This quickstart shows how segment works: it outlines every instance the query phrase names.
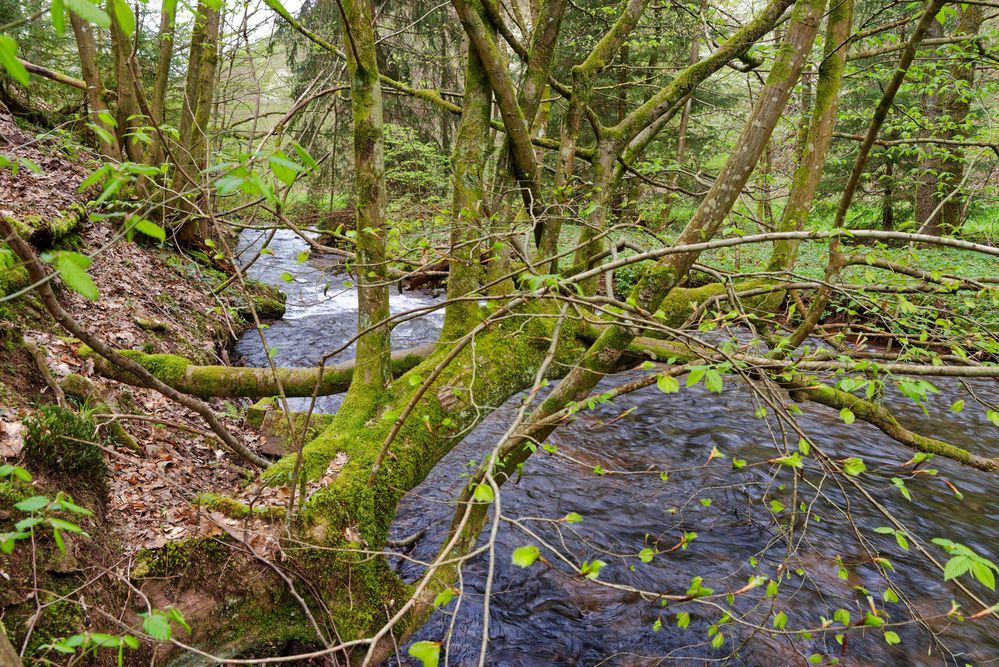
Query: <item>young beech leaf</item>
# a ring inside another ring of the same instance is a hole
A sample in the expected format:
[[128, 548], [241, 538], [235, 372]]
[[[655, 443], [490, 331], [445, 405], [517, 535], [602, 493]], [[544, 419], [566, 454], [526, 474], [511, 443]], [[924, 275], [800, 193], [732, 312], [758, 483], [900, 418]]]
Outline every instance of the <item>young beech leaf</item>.
[[437, 667], [439, 661], [441, 642], [423, 641], [419, 641], [410, 646], [408, 653], [415, 658], [421, 661], [423, 667]]
[[657, 382], [658, 388], [664, 393], [674, 393], [680, 390], [680, 384], [678, 380], [670, 375], [663, 374], [658, 377]]
[[65, 6], [69, 8], [72, 12], [85, 21], [96, 25], [105, 29], [109, 29], [111, 25], [110, 18], [104, 11], [87, 0], [65, 0]]
[[855, 420], [855, 415], [849, 408], [845, 407], [840, 411], [840, 417], [844, 423], [848, 425], [852, 424]]
[[172, 633], [169, 618], [160, 611], [155, 610], [146, 615], [143, 624], [143, 630], [152, 638], [159, 641], [168, 641]]
[[526, 568], [533, 564], [538, 558], [540, 554], [538, 547], [531, 545], [527, 545], [515, 549], [512, 555], [512, 563], [522, 568]]
[[91, 258], [78, 253], [67, 251], [61, 251], [54, 255], [53, 264], [65, 285], [90, 300], [95, 301], [98, 297], [98, 288], [86, 271], [91, 263]]
[[844, 472], [852, 476], [858, 476], [866, 470], [866, 466], [861, 458], [851, 457], [842, 461]]
[[477, 485], [473, 494], [474, 499], [480, 502], [489, 503], [493, 502], [494, 498], [494, 492], [491, 486], [484, 482]]
[[165, 241], [165, 232], [162, 227], [146, 219], [139, 219], [134, 225], [134, 230], [161, 241]]
[[440, 608], [445, 606], [455, 597], [456, 593], [455, 589], [451, 588], [447, 588], [439, 593], [435, 598], [433, 604], [435, 608]]

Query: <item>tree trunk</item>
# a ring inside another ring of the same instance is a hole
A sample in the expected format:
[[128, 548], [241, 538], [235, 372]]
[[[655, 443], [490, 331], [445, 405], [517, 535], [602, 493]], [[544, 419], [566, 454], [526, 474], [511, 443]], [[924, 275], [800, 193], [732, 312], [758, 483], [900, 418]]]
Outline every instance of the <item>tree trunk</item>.
[[119, 160], [121, 155], [114, 126], [104, 121], [101, 116], [112, 118], [107, 101], [97, 62], [97, 46], [90, 24], [72, 12], [68, 12], [79, 52], [82, 76], [87, 86], [86, 94], [93, 124], [103, 130], [98, 135], [101, 154], [110, 159]]
[[354, 266], [358, 285], [358, 332], [361, 336], [357, 343], [355, 372], [347, 400], [358, 399], [365, 405], [378, 399], [391, 379], [390, 354], [390, 329], [384, 324], [368, 331], [389, 317], [389, 292], [386, 251], [383, 121], [382, 95], [375, 47], [374, 12], [371, 0], [342, 0], [343, 28], [348, 70], [350, 75], [353, 119], [356, 210], [357, 214], [356, 261]]
[[[943, 148], [930, 144], [924, 144], [922, 148], [923, 153], [918, 163], [918, 178], [914, 195], [914, 218], [921, 229], [939, 229], [939, 211], [936, 211], [941, 198], [940, 187], [941, 154]], [[940, 93], [936, 92], [928, 92], [924, 90], [920, 97], [921, 120], [928, 128], [922, 136], [932, 136], [941, 119]], [[943, 37], [943, 27], [939, 22], [934, 20], [926, 31], [926, 39], [934, 39]], [[935, 89], [935, 82], [929, 81], [929, 87]]]
[[[165, 120], [165, 103], [169, 80], [174, 44], [175, 12], [168, 12], [164, 10], [161, 14], [161, 20], [158, 39], [159, 43], [159, 50], [156, 75], [151, 103], [152, 122], [162, 126]], [[157, 134], [153, 136], [153, 147], [149, 154], [149, 161], [154, 164], [161, 163], [164, 159], [164, 149]]]
[[[964, 174], [963, 151], [957, 147], [931, 146], [927, 149], [936, 152], [937, 158], [932, 162], [938, 173], [935, 190], [937, 197], [934, 201], [934, 205], [940, 205], [940, 212], [935, 216], [924, 218], [917, 217], [917, 221], [921, 222], [920, 233], [936, 235], [951, 234], [959, 230], [963, 223], [965, 198], [960, 189]], [[967, 118], [973, 93], [974, 71], [974, 61], [969, 52], [956, 59], [950, 70], [951, 83], [939, 93], [939, 113], [946, 126], [937, 134], [944, 139], [953, 139], [959, 135], [966, 135], [964, 124]], [[983, 6], [979, 5], [961, 5], [959, 11], [958, 23], [954, 36], [977, 36], [984, 18]], [[975, 47], [970, 43], [964, 41], [959, 48], [969, 51]], [[957, 194], [949, 196], [957, 188]], [[941, 205], [938, 201], [947, 198]], [[917, 193], [917, 204], [920, 199]]]
[[116, 115], [118, 139], [128, 160], [132, 162], [144, 162], [143, 147], [137, 140], [134, 134], [135, 130], [145, 124], [138, 104], [134, 79], [129, 63], [132, 52], [132, 44], [129, 37], [121, 28], [109, 3], [107, 8], [111, 21], [111, 40], [117, 86], [117, 96]]
[[[192, 189], [198, 191], [194, 196], [203, 200], [204, 194], [201, 190], [200, 173], [207, 165], [208, 133], [213, 105], [218, 57], [218, 43], [221, 17], [219, 11], [200, 3], [192, 36], [184, 102], [181, 121], [181, 143], [177, 156], [178, 163], [172, 186], [173, 192], [189, 194]], [[197, 212], [197, 207], [187, 206], [182, 202], [180, 207], [190, 213], [182, 224], [177, 236], [180, 243], [191, 244], [200, 242], [207, 236], [206, 219]]]
[[[481, 269], [478, 263], [479, 250], [471, 244], [472, 239], [486, 237], [488, 233], [486, 221], [489, 216], [483, 207], [485, 189], [483, 172], [488, 155], [492, 101], [492, 91], [481, 60], [469, 43], [466, 62], [464, 100], [462, 113], [456, 134], [452, 158], [452, 209], [456, 224], [452, 230], [448, 283], [448, 298], [454, 299], [472, 294], [479, 288]], [[442, 340], [454, 339], [470, 330], [474, 324], [478, 305], [475, 301], [454, 301], [446, 308]]]
[[[812, 203], [819, 186], [832, 139], [833, 130], [837, 119], [838, 102], [845, 69], [846, 53], [844, 46], [851, 33], [853, 9], [853, 0], [834, 1], [828, 16], [824, 46], [823, 60], [819, 68], [816, 92], [807, 132], [807, 140], [802, 143], [802, 151], [793, 179], [791, 189], [778, 227], [779, 231], [791, 231], [804, 229]], [[788, 270], [794, 266], [799, 245], [797, 241], [777, 241], [766, 270], [773, 272]]]

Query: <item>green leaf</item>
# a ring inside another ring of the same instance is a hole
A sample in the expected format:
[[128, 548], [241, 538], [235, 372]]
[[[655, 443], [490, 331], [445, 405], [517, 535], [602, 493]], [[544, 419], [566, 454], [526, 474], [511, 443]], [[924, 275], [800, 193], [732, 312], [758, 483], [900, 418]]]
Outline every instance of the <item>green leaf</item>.
[[792, 452], [790, 455], [774, 459], [770, 462], [778, 464], [800, 469], [804, 467], [804, 465], [798, 452]]
[[683, 629], [688, 628], [690, 621], [690, 617], [689, 612], [683, 611], [677, 614], [677, 627]]
[[526, 568], [533, 564], [540, 556], [540, 552], [537, 546], [531, 545], [527, 545], [515, 549], [512, 555], [512, 563], [522, 568]]
[[424, 641], [420, 641], [411, 645], [408, 651], [409, 655], [421, 661], [423, 667], [438, 667], [441, 646], [440, 642]]
[[884, 633], [884, 638], [887, 644], [892, 645], [901, 643], [901, 640], [898, 634], [894, 631], [886, 630]]
[[456, 593], [455, 589], [451, 588], [447, 588], [439, 593], [435, 598], [433, 604], [435, 608], [440, 608], [445, 606], [455, 597]]
[[855, 420], [855, 415], [849, 408], [845, 407], [840, 411], [840, 417], [844, 423], [848, 425], [852, 424]]
[[663, 374], [657, 378], [657, 385], [661, 392], [669, 394], [677, 392], [680, 388], [680, 382], [671, 375]]
[[773, 513], [779, 513], [785, 509], [785, 506], [781, 502], [776, 500], [772, 500], [770, 504], [770, 511]]
[[75, 534], [85, 534], [82, 528], [75, 524], [55, 517], [51, 517], [47, 520], [53, 527]]
[[648, 563], [652, 561], [654, 557], [654, 550], [650, 548], [644, 548], [639, 552], [638, 556], [640, 560], [644, 563]]
[[905, 499], [911, 502], [912, 498], [910, 493], [906, 486], [904, 481], [900, 478], [896, 477], [892, 477], [891, 480], [892, 484], [897, 487]]
[[487, 503], [493, 502], [495, 498], [493, 489], [488, 483], [482, 482], [477, 485], [474, 491], [473, 496], [476, 501]]
[[92, 23], [104, 29], [109, 29], [111, 25], [110, 17], [104, 11], [87, 0], [64, 0], [65, 4], [72, 12], [85, 21]]
[[773, 620], [773, 626], [775, 629], [782, 630], [784, 629], [787, 623], [788, 619], [787, 614], [783, 611], [782, 611], [776, 615]]
[[268, 162], [272, 172], [276, 178], [286, 185], [291, 185], [296, 181], [297, 174], [304, 172], [305, 170], [302, 166], [288, 159], [286, 155], [280, 151], [276, 151], [273, 155], [269, 157]]
[[168, 641], [171, 637], [172, 631], [168, 617], [161, 612], [156, 610], [145, 615], [143, 626], [143, 631], [155, 640], [162, 641]]
[[58, 35], [63, 35], [65, 30], [65, 8], [63, 0], [53, 0], [50, 7], [50, 16], [53, 27]]
[[29, 74], [24, 66], [17, 58], [17, 42], [11, 37], [7, 35], [0, 35], [0, 63], [13, 80], [24, 86], [29, 85]]
[[128, 36], [133, 36], [136, 26], [136, 21], [133, 13], [126, 0], [112, 0], [112, 7], [116, 21], [121, 30]]
[[291, 282], [295, 280], [294, 276], [290, 273], [286, 271], [280, 275], [281, 280], [285, 282]]
[[596, 558], [593, 562], [584, 562], [580, 570], [580, 573], [587, 578], [593, 580], [597, 579], [602, 568], [606, 566], [605, 562]]
[[89, 257], [70, 251], [60, 251], [54, 255], [53, 264], [65, 285], [90, 300], [95, 301], [98, 297], [98, 288], [86, 271], [92, 261]]
[[161, 226], [146, 219], [140, 219], [134, 224], [133, 229], [145, 235], [160, 241], [165, 241], [165, 232]]
[[723, 390], [723, 379], [721, 373], [715, 369], [707, 369], [704, 382], [706, 388], [712, 393], [721, 394]]
[[854, 476], [858, 476], [866, 470], [866, 466], [861, 458], [851, 457], [846, 459], [842, 462], [844, 471], [849, 475]]
[[50, 500], [48, 497], [40, 495], [36, 495], [23, 500], [15, 504], [14, 507], [19, 510], [25, 512], [35, 512], [45, 507], [49, 504]]
[[306, 149], [296, 142], [292, 142], [292, 146], [301, 161], [308, 167], [313, 170], [318, 170], [318, 164], [312, 156], [310, 155]]
[[872, 627], [879, 627], [884, 625], [885, 621], [879, 617], [875, 615], [868, 611], [865, 616], [864, 625]]
[[979, 562], [974, 562], [971, 566], [971, 573], [978, 581], [991, 590], [995, 591], [995, 576], [993, 571], [986, 564]]
[[717, 633], [712, 640], [711, 644], [716, 649], [721, 647], [724, 643], [725, 639], [723, 633]]
[[701, 380], [704, 375], [706, 371], [706, 367], [695, 367], [691, 369], [686, 382], [686, 387], [691, 387], [697, 384]]
[[570, 524], [574, 524], [582, 521], [582, 516], [575, 512], [570, 512], [561, 520]]
[[956, 413], [960, 413], [964, 408], [965, 404], [965, 400], [958, 400], [953, 403], [950, 407], [950, 411]]

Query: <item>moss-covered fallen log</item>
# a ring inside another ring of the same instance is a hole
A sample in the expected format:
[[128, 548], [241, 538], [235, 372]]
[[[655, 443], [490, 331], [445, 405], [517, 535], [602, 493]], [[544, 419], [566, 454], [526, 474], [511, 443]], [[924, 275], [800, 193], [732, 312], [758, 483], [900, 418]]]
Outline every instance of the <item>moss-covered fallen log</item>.
[[[222, 397], [264, 398], [281, 394], [290, 397], [306, 397], [314, 395], [328, 395], [346, 392], [354, 370], [354, 361], [331, 364], [323, 368], [257, 368], [198, 365], [183, 357], [171, 354], [149, 354], [132, 350], [121, 350], [120, 354], [138, 363], [158, 379], [176, 390], [201, 398]], [[138, 378], [110, 363], [85, 346], [77, 350], [81, 357], [93, 357], [96, 370], [105, 377], [134, 386], [145, 386]], [[392, 353], [392, 373], [399, 375], [416, 366], [434, 351], [434, 343]]]
[[800, 377], [783, 385], [789, 390], [792, 399], [799, 401], [806, 400], [822, 404], [837, 410], [849, 409], [856, 417], [874, 426], [899, 443], [907, 445], [919, 451], [951, 459], [985, 471], [994, 471], [999, 469], [999, 459], [983, 457], [956, 446], [934, 438], [917, 434], [902, 426], [890, 411], [884, 407], [846, 392], [818, 382]]

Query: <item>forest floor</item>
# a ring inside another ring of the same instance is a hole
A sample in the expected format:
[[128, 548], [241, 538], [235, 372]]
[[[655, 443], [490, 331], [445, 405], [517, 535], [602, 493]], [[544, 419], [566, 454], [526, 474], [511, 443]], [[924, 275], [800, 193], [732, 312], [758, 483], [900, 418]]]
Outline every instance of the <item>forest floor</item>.
[[[77, 503], [95, 511], [94, 517], [79, 517], [78, 523], [92, 539], [66, 539], [66, 553], [32, 565], [34, 546], [17, 546], [13, 556], [0, 558], [0, 616], [19, 643], [29, 626], [34, 628], [29, 647], [83, 629], [57, 622], [48, 628], [45, 614], [18, 628], [16, 621], [39, 607], [48, 609], [44, 590], [63, 592], [68, 577], [80, 583], [131, 571], [141, 551], [189, 538], [229, 535], [263, 556], [277, 549], [277, 525], [265, 519], [279, 515], [290, 490], [251, 484], [258, 473], [224, 448], [196, 415], [154, 391], [103, 379], [94, 369], [93, 361], [80, 354], [80, 341], [67, 337], [31, 292], [9, 301], [0, 288], [0, 466], [11, 463], [28, 469], [34, 477], [30, 485], [10, 478], [0, 478], [0, 534], [10, 530], [23, 515], [11, 506], [20, 499], [39, 494], [72, 493]], [[180, 254], [168, 246], [126, 241], [115, 218], [83, 217], [76, 226], [59, 230], [58, 237], [24, 228], [39, 251], [70, 249], [94, 257], [88, 271], [100, 293], [95, 302], [67, 289], [56, 287], [65, 308], [83, 327], [114, 347], [153, 353], [175, 353], [202, 364], [230, 364], [228, 349], [245, 329], [243, 296], [216, 296], [211, 290], [227, 277], [204, 254]], [[77, 188], [88, 172], [81, 155], [70, 153], [64, 139], [38, 139], [14, 127], [8, 118], [0, 117], [0, 136], [8, 141], [0, 149], [8, 158], [24, 159], [15, 175], [9, 167], [0, 169], [0, 214], [38, 228], [88, 200]], [[89, 380], [94, 390], [85, 401], [66, 399], [70, 408], [95, 424], [97, 439], [105, 454], [106, 483], [102, 489], [32, 462], [23, 450], [30, 431], [23, 422], [44, 419], [43, 406], [62, 400], [56, 389], [79, 375]], [[228, 430], [252, 449], [267, 451], [269, 438], [244, 422], [247, 400], [209, 401]], [[0, 279], [17, 269], [9, 254], [0, 261]], [[25, 280], [0, 280], [0, 287], [15, 293]], [[134, 442], [123, 442], [108, 422], [115, 420]], [[57, 554], [50, 536], [36, 546]], [[276, 295], [257, 286], [258, 296], [274, 301]]]

